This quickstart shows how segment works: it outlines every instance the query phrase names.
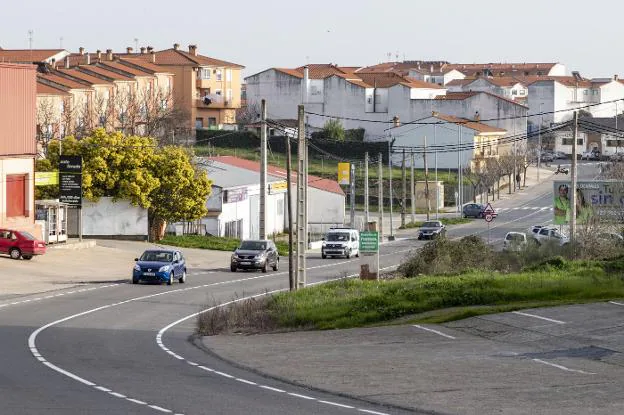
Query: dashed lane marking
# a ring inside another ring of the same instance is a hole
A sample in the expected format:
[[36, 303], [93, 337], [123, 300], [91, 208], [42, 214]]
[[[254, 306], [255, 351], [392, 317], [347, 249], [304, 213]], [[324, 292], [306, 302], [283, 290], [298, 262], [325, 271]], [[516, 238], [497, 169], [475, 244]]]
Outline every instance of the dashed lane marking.
[[445, 334], [437, 330], [432, 329], [424, 327], [420, 325], [413, 325], [413, 327], [415, 327], [425, 331], [431, 332], [446, 338], [452, 339], [456, 339], [455, 337]]
[[514, 311], [511, 313], [518, 315], [539, 319], [547, 321], [558, 324], [565, 324], [565, 322], [558, 320], [548, 318], [528, 313], [526, 313], [518, 311]]

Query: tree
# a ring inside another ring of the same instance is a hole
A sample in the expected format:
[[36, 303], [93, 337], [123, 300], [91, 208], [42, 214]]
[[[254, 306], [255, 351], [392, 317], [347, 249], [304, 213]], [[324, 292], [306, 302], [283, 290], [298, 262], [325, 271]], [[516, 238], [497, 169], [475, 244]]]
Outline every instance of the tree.
[[324, 137], [342, 141], [345, 139], [345, 132], [344, 128], [341, 123], [339, 119], [331, 119], [326, 122], [323, 128], [323, 133]]
[[514, 186], [513, 175], [516, 162], [515, 158], [513, 154], [504, 154], [498, 157], [499, 165], [501, 175], [505, 175], [508, 176], [509, 187], [508, 192], [510, 195]]
[[261, 112], [260, 105], [256, 102], [250, 102], [246, 106], [238, 108], [236, 111], [236, 120], [240, 130], [242, 130], [246, 125], [254, 123], [260, 120], [261, 115], [260, 112]]

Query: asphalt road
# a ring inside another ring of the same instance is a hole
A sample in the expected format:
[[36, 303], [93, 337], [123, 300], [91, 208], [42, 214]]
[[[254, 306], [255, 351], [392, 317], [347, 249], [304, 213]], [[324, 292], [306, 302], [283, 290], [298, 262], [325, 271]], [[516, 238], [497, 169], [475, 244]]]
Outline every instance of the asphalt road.
[[[190, 340], [195, 328], [197, 312], [207, 307], [244, 297], [288, 288], [287, 262], [282, 260], [280, 271], [264, 274], [257, 272], [230, 272], [225, 268], [191, 270], [188, 284], [171, 286], [133, 285], [126, 282], [22, 297], [0, 303], [0, 412], [10, 414], [145, 414], [163, 413], [184, 414], [290, 414], [417, 413], [336, 394], [310, 390], [266, 378], [230, 365], [194, 345]], [[508, 230], [525, 230], [533, 223], [546, 223], [551, 220], [552, 185], [546, 183], [537, 187], [500, 210], [499, 217], [488, 227], [482, 220], [455, 227], [448, 232], [451, 237], [477, 233], [494, 241], [501, 239]], [[364, 258], [322, 260], [319, 254], [309, 254], [307, 283], [315, 283], [356, 274]], [[381, 268], [397, 266], [410, 251], [425, 243], [414, 239], [415, 231], [397, 232], [398, 240], [381, 245]], [[595, 175], [594, 166], [583, 168], [581, 177]], [[98, 272], [106, 272], [106, 265], [98, 265]]]

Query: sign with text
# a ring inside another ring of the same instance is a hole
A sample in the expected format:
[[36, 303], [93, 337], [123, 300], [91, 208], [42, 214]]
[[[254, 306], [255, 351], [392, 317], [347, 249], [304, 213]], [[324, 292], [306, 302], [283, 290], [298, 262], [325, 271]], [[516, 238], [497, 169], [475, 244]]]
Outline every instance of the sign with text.
[[82, 157], [78, 156], [60, 156], [59, 163], [59, 201], [74, 206], [81, 206], [82, 202]]
[[287, 191], [287, 182], [285, 181], [281, 181], [279, 182], [270, 183], [269, 186], [269, 194], [274, 194], [283, 193]]
[[369, 253], [377, 253], [379, 248], [379, 233], [370, 231], [360, 231], [360, 236], [359, 251], [364, 254]]
[[350, 163], [347, 163], [342, 162], [338, 163], [338, 183], [341, 185], [349, 185], [350, 183]]
[[225, 195], [225, 201], [226, 203], [230, 203], [239, 202], [247, 199], [248, 193], [248, 191], [246, 187], [242, 188], [230, 189], [228, 189], [224, 191]]
[[58, 172], [35, 172], [35, 186], [59, 185], [59, 176]]
[[[578, 180], [576, 191], [576, 223], [581, 225], [594, 220], [605, 222], [611, 222], [624, 223], [624, 183], [616, 180]], [[571, 213], [571, 181], [554, 181], [554, 198], [553, 202], [554, 224], [561, 225], [569, 224]]]

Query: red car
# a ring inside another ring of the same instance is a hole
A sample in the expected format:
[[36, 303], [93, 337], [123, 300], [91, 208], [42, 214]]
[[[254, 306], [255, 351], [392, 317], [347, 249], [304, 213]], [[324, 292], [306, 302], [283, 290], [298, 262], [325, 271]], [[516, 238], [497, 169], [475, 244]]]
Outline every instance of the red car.
[[17, 260], [21, 258], [29, 261], [35, 255], [43, 255], [46, 251], [46, 246], [44, 242], [36, 239], [34, 236], [27, 232], [3, 229], [0, 229], [0, 254], [8, 254], [13, 259]]

